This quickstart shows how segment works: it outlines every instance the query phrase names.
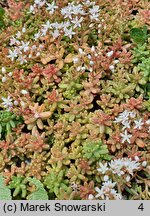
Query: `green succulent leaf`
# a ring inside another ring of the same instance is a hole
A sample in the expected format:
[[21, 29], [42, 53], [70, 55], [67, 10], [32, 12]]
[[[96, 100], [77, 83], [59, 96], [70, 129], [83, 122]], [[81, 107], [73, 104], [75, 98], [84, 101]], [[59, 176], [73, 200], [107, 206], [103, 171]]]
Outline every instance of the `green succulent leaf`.
[[147, 27], [145, 26], [142, 28], [134, 28], [130, 30], [130, 36], [134, 41], [136, 43], [144, 43], [148, 37], [147, 32]]

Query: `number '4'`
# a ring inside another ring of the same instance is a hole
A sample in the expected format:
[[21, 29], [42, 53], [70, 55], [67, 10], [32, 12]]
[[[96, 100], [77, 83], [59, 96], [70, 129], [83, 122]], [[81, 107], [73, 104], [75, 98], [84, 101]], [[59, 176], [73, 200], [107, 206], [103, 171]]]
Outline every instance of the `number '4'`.
[[143, 211], [144, 210], [143, 203], [141, 203], [138, 208], [139, 210]]

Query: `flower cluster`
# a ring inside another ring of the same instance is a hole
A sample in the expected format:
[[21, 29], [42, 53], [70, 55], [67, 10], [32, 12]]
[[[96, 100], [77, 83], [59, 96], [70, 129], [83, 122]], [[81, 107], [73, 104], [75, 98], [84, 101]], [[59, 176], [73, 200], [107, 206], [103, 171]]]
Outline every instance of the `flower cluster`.
[[136, 160], [132, 160], [131, 158], [127, 158], [115, 159], [113, 160], [109, 163], [101, 164], [103, 163], [99, 162], [99, 166], [100, 166], [97, 170], [101, 173], [107, 175], [107, 173], [111, 172], [111, 173], [116, 175], [120, 177], [123, 176], [124, 178], [127, 182], [130, 181], [130, 176], [133, 176], [134, 172], [136, 172], [141, 169], [141, 168], [146, 166], [146, 161], [144, 161], [141, 163], [137, 162], [139, 161], [139, 159], [136, 155]]
[[[0, 4], [0, 190], [7, 191], [7, 198], [17, 199], [46, 199], [83, 200], [92, 199], [103, 200], [108, 199], [112, 200], [123, 199], [141, 200], [150, 199], [149, 189], [150, 159], [150, 94], [149, 89], [150, 75], [149, 58], [150, 54], [149, 25], [149, 8], [148, 1], [126, 1], [70, 0], [36, 0], [24, 1], [8, 0]], [[0, 199], [4, 198], [4, 194], [0, 192]]]

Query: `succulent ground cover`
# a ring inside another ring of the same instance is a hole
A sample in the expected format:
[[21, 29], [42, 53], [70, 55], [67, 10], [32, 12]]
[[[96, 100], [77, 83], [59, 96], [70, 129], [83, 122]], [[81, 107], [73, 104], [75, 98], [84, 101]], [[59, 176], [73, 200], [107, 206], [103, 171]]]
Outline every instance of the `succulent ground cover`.
[[30, 0], [26, 1], [8, 0], [0, 2], [0, 199], [37, 199], [86, 200], [121, 199], [125, 200], [150, 199], [150, 64], [150, 6], [148, 0], [80, 0], [74, 1], [70, 0]]

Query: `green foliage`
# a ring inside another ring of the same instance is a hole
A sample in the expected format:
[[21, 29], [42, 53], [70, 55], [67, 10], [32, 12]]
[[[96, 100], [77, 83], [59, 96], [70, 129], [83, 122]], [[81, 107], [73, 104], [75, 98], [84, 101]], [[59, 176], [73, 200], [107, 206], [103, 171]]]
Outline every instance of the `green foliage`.
[[0, 29], [4, 27], [5, 25], [4, 20], [4, 16], [5, 12], [3, 8], [1, 6], [0, 9]]
[[48, 200], [48, 196], [46, 190], [45, 190], [43, 185], [40, 181], [35, 178], [28, 177], [27, 180], [32, 184], [36, 186], [36, 190], [27, 196], [27, 199], [30, 200]]
[[137, 47], [134, 48], [132, 52], [133, 53], [133, 57], [135, 58], [132, 59], [132, 63], [137, 63], [141, 62], [143, 58], [148, 58], [150, 55], [150, 49], [149, 51], [148, 47], [146, 43], [144, 44], [138, 44]]
[[141, 70], [143, 74], [143, 76], [148, 78], [149, 82], [150, 80], [150, 58], [143, 58], [141, 63], [138, 64], [139, 71], [140, 70]]
[[12, 199], [11, 194], [11, 190], [6, 186], [4, 182], [4, 178], [0, 175], [0, 200], [11, 200]]
[[82, 89], [84, 87], [82, 86], [84, 85], [80, 84], [80, 79], [74, 80], [73, 81], [71, 76], [71, 79], [69, 76], [66, 80], [65, 78], [64, 81], [62, 81], [59, 85], [59, 86], [63, 93], [64, 98], [69, 99], [71, 99], [77, 95], [78, 91]]
[[149, 99], [148, 100], [144, 102], [144, 105], [149, 112], [150, 112], [150, 91], [148, 95], [149, 97]]
[[87, 141], [87, 142], [83, 144], [83, 157], [91, 161], [91, 162], [98, 161], [100, 159], [111, 160], [111, 156], [107, 153], [109, 152], [107, 146], [108, 145], [102, 144], [104, 143], [100, 140], [98, 141]]
[[[133, 56], [132, 63], [138, 63], [137, 67], [140, 72], [142, 72], [143, 76], [143, 78], [146, 82], [149, 81], [150, 81], [150, 52], [149, 45], [148, 43], [144, 43], [149, 36], [147, 33], [147, 29], [144, 25], [143, 29], [136, 29], [138, 28], [132, 29], [135, 31], [131, 32], [131, 34], [132, 38], [137, 42], [137, 46], [133, 49]], [[142, 42], [143, 39], [143, 44]], [[142, 32], [144, 33], [141, 33]]]
[[13, 197], [15, 197], [19, 195], [22, 197], [20, 198], [25, 198], [27, 194], [27, 179], [23, 176], [12, 176], [12, 180], [10, 182], [8, 187], [10, 188], [8, 189], [12, 189], [14, 190], [13, 195]]
[[59, 190], [60, 188], [67, 189], [67, 186], [68, 180], [64, 180], [64, 170], [62, 170], [58, 173], [57, 173], [53, 171], [49, 172], [51, 173], [49, 174], [45, 177], [44, 184], [45, 185], [46, 185], [49, 190], [50, 195], [51, 193], [55, 193], [56, 197], [59, 192]]
[[11, 134], [12, 128], [14, 128], [19, 124], [23, 123], [23, 120], [21, 116], [17, 116], [11, 112], [9, 111], [2, 111], [4, 110], [0, 111], [0, 139], [4, 139], [10, 132]]
[[132, 28], [130, 31], [130, 36], [133, 40], [135, 43], [139, 43], [142, 44], [146, 41], [148, 37], [147, 32], [147, 27], [145, 26], [142, 28]]

